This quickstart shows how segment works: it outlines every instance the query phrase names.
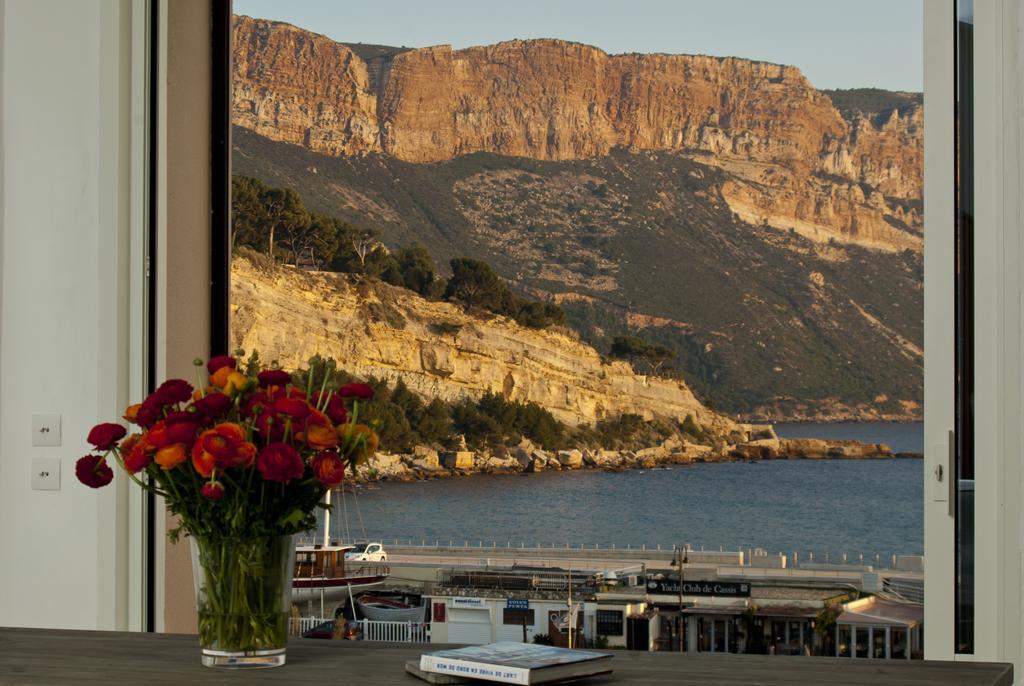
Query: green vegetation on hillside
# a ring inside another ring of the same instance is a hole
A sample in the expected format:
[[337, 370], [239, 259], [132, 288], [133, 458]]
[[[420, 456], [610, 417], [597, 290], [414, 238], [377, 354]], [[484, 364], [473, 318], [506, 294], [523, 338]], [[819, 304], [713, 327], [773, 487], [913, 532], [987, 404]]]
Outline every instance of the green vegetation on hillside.
[[453, 276], [446, 281], [440, 277], [434, 260], [427, 249], [417, 243], [391, 252], [379, 239], [378, 233], [371, 229], [357, 228], [340, 219], [307, 210], [298, 193], [293, 188], [275, 188], [248, 176], [234, 176], [232, 189], [233, 249], [246, 248], [259, 252], [273, 260], [280, 258], [295, 265], [378, 278], [387, 283], [411, 290], [424, 297], [444, 299], [512, 318], [524, 326], [539, 328], [565, 323], [565, 314], [559, 306], [514, 295], [504, 280], [485, 262], [469, 258], [453, 258], [450, 263]]
[[634, 336], [675, 353], [658, 371], [679, 373], [702, 400], [730, 413], [747, 414], [766, 407], [776, 419], [834, 402], [877, 408], [879, 395], [889, 397], [882, 409], [898, 410], [898, 400], [922, 401], [922, 358], [898, 343], [901, 338], [919, 347], [923, 340], [921, 254], [883, 253], [855, 247], [818, 245], [799, 235], [741, 222], [732, 213], [718, 190], [729, 174], [670, 152], [613, 150], [602, 158], [555, 162], [477, 153], [434, 164], [414, 164], [379, 155], [331, 158], [235, 128], [235, 170], [274, 186], [297, 188], [306, 207], [355, 226], [372, 224], [388, 247], [420, 244], [443, 266], [456, 257], [483, 261], [515, 291], [545, 300], [560, 295], [567, 323], [598, 351], [610, 351], [616, 336]]
[[[571, 447], [622, 449], [638, 449], [652, 446], [672, 436], [681, 437], [693, 442], [710, 443], [711, 439], [690, 416], [682, 424], [664, 419], [648, 421], [637, 415], [628, 414], [593, 426], [570, 427], [554, 418], [552, 414], [536, 403], [509, 400], [496, 393], [486, 393], [478, 399], [466, 398], [448, 403], [438, 398], [426, 400], [411, 391], [401, 379], [391, 383], [381, 379], [358, 379], [342, 369], [333, 359], [316, 356], [309, 361], [309, 369], [326, 370], [341, 384], [363, 380], [376, 390], [373, 400], [360, 403], [361, 415], [372, 418], [373, 426], [380, 436], [382, 445], [390, 452], [407, 453], [419, 445], [450, 449], [458, 447], [460, 435], [471, 449], [480, 450], [498, 445], [515, 446], [525, 438], [541, 448], [555, 450]], [[246, 363], [252, 364], [259, 359], [257, 354]]]

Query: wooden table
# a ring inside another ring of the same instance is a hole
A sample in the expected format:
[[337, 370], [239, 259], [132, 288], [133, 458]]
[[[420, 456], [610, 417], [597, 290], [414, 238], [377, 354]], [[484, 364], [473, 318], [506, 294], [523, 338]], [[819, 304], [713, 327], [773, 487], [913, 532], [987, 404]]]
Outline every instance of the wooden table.
[[[154, 634], [0, 628], [0, 684], [73, 684], [84, 683], [200, 686], [204, 684], [354, 684], [415, 686], [426, 683], [404, 673], [404, 662], [438, 646], [304, 639], [294, 639], [288, 647], [288, 664], [280, 668], [238, 671], [218, 670], [201, 667], [196, 636]], [[1011, 664], [732, 655], [651, 653], [614, 651], [613, 674], [580, 682], [581, 686], [640, 685], [762, 685], [825, 684], [831, 686], [892, 684], [902, 686], [1012, 686]]]

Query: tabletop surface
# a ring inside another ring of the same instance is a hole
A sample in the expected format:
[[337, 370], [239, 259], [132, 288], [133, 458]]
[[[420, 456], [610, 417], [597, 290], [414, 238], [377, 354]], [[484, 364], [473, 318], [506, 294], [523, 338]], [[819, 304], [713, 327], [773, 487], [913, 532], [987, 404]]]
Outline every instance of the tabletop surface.
[[[82, 683], [187, 684], [191, 686], [226, 683], [281, 684], [361, 684], [414, 686], [427, 683], [405, 673], [405, 661], [444, 646], [293, 638], [288, 647], [287, 664], [278, 668], [250, 670], [207, 669], [200, 664], [197, 637], [189, 635], [0, 628], [0, 684], [67, 684]], [[613, 674], [580, 681], [581, 686], [673, 684], [767, 685], [820, 684], [839, 686], [866, 684], [988, 686], [1012, 686], [1011, 664], [736, 655], [651, 653], [631, 651], [611, 651]]]

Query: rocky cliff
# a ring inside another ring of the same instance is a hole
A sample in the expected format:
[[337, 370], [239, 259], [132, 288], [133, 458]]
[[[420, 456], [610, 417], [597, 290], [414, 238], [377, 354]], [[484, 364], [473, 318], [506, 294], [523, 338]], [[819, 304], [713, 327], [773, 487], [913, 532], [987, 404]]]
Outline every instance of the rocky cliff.
[[455, 400], [465, 396], [478, 397], [488, 390], [513, 400], [538, 402], [560, 420], [575, 425], [629, 413], [682, 419], [691, 414], [701, 425], [727, 434], [738, 427], [729, 418], [706, 409], [682, 382], [638, 375], [624, 362], [605, 362], [595, 350], [563, 332], [525, 328], [502, 317], [481, 320], [450, 304], [425, 300], [408, 291], [377, 283], [351, 283], [344, 275], [305, 272], [239, 256], [232, 261], [232, 347], [259, 352], [263, 360], [276, 360], [286, 368], [298, 368], [316, 353], [337, 359], [345, 370], [360, 376], [403, 380], [411, 389], [427, 397]]
[[797, 231], [815, 240], [837, 239], [887, 250], [920, 249], [922, 174], [922, 115], [919, 105], [880, 122], [867, 117], [843, 118], [828, 96], [815, 89], [797, 68], [735, 58], [655, 54], [609, 55], [594, 47], [557, 40], [512, 41], [460, 50], [445, 46], [390, 52], [365, 61], [350, 47], [287, 24], [236, 16], [234, 29], [233, 118], [235, 123], [268, 138], [336, 156], [380, 153], [414, 163], [431, 163], [478, 151], [543, 160], [564, 160], [599, 157], [616, 148], [683, 151], [708, 164], [725, 167], [735, 178], [722, 194], [735, 212], [747, 221]]

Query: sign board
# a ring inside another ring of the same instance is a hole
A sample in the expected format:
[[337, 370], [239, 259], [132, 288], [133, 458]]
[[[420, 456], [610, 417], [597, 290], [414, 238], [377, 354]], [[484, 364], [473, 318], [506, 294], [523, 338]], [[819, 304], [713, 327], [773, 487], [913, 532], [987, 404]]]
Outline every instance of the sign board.
[[513, 610], [529, 610], [529, 599], [511, 598], [506, 599], [506, 609]]
[[484, 609], [487, 607], [483, 598], [477, 598], [455, 597], [448, 602], [448, 607], [459, 608]]
[[[712, 596], [729, 597], [750, 597], [750, 583], [745, 583], [714, 581], [697, 581], [683, 580], [682, 585], [682, 595], [687, 596], [697, 596], [708, 597]], [[648, 592], [654, 594], [663, 594], [680, 595], [680, 581], [669, 579], [656, 580], [649, 579], [647, 585]]]

